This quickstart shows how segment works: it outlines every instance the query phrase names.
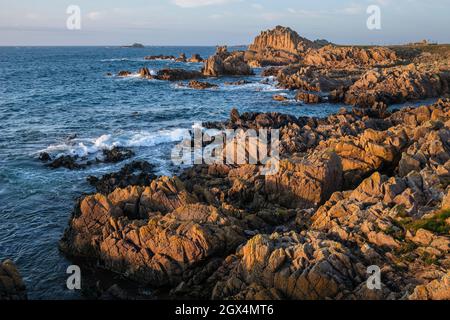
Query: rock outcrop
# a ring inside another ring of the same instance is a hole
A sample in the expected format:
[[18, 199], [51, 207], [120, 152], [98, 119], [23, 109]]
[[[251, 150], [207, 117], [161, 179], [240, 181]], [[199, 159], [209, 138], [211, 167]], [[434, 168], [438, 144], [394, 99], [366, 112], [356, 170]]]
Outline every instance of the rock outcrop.
[[178, 58], [177, 57], [175, 61], [178, 62], [187, 62], [187, 59], [185, 54], [183, 53], [181, 53]]
[[293, 65], [281, 69], [276, 72], [276, 76], [280, 86], [284, 88], [293, 90], [298, 89], [309, 91], [328, 93], [333, 91], [342, 90], [343, 92], [361, 77], [361, 72], [341, 69], [337, 70], [333, 69], [322, 68], [311, 66]]
[[322, 98], [319, 94], [315, 93], [310, 93], [302, 91], [299, 91], [296, 95], [296, 100], [301, 101], [307, 104], [316, 104], [322, 102], [323, 99]]
[[308, 49], [318, 47], [318, 45], [307, 39], [300, 37], [296, 32], [289, 28], [278, 26], [271, 30], [264, 31], [256, 37], [253, 43], [248, 48], [245, 55], [245, 59], [254, 66], [280, 65], [284, 65], [298, 62]]
[[103, 163], [117, 163], [125, 160], [130, 158], [134, 156], [133, 150], [123, 147], [117, 147], [117, 146], [110, 149], [102, 149], [102, 154], [101, 158], [89, 159], [85, 156], [81, 157], [77, 155], [61, 155], [53, 160], [49, 153], [44, 152], [40, 154], [39, 158], [42, 162], [46, 162], [46, 166], [53, 169], [61, 168], [65, 168], [71, 170], [85, 169], [89, 166], [96, 164]]
[[449, 92], [450, 80], [450, 71], [441, 71], [421, 65], [409, 64], [410, 65], [383, 69], [379, 70], [374, 69], [366, 72], [362, 77], [351, 86], [345, 95], [345, 102], [349, 104], [356, 105], [364, 107], [371, 106], [376, 102], [382, 102], [388, 104], [402, 103], [407, 101], [438, 97], [444, 95]]
[[193, 54], [192, 57], [187, 60], [188, 62], [195, 63], [200, 63], [204, 61], [202, 57], [198, 54]]
[[316, 50], [310, 50], [305, 56], [303, 60], [303, 64], [319, 67], [323, 67], [337, 69], [346, 69], [348, 70], [368, 67], [385, 66], [389, 66], [398, 63], [398, 59], [395, 52], [393, 50], [383, 47], [376, 47], [368, 49], [353, 47], [340, 47], [329, 45]]
[[226, 46], [217, 47], [216, 53], [205, 61], [204, 66], [202, 71], [204, 76], [217, 77], [227, 75], [252, 75], [253, 71], [244, 59], [244, 53], [237, 51], [233, 52], [229, 52]]
[[121, 70], [123, 71], [119, 71], [117, 75], [119, 77], [127, 77], [131, 75], [132, 74], [131, 72], [126, 70]]
[[[235, 165], [218, 164], [200, 165], [184, 170], [179, 177], [161, 177], [153, 180], [146, 186], [131, 186], [113, 189], [111, 193], [87, 195], [78, 203], [61, 243], [61, 249], [69, 255], [88, 258], [104, 267], [155, 288], [168, 288], [170, 297], [224, 299], [447, 299], [450, 258], [450, 213], [446, 210], [450, 176], [450, 100], [442, 100], [432, 105], [405, 109], [390, 114], [383, 103], [367, 109], [342, 110], [324, 119], [297, 117], [275, 113], [243, 113], [233, 110], [228, 121], [205, 123], [206, 128], [224, 129], [277, 128], [280, 132], [280, 155], [279, 170], [270, 176], [262, 174], [264, 166], [257, 164]], [[368, 266], [379, 266], [382, 273], [382, 286], [378, 291], [367, 288]]]
[[22, 278], [17, 268], [14, 263], [10, 260], [7, 260], [0, 262], [0, 300], [27, 300], [27, 295], [26, 288]]
[[203, 77], [203, 74], [201, 72], [193, 70], [175, 69], [162, 69], [157, 72], [157, 74], [154, 78], [159, 80], [172, 81], [176, 81], [189, 80]]
[[146, 60], [175, 60], [176, 58], [175, 56], [171, 55], [150, 55], [152, 56], [147, 56], [143, 58]]
[[147, 186], [157, 177], [154, 173], [154, 167], [149, 163], [145, 161], [134, 161], [125, 165], [120, 171], [107, 174], [99, 178], [94, 176], [88, 176], [87, 181], [96, 188], [97, 192], [107, 195], [118, 188], [125, 188], [131, 185], [138, 186]]
[[202, 82], [195, 80], [191, 80], [187, 85], [187, 87], [194, 89], [201, 90], [214, 88], [218, 88], [218, 85], [206, 82]]
[[176, 178], [162, 178], [152, 182], [149, 187], [129, 187], [125, 189], [117, 189], [108, 195], [97, 194], [84, 198], [77, 207], [70, 225], [61, 243], [61, 249], [70, 255], [82, 256], [86, 258], [100, 259], [101, 263], [108, 269], [125, 274], [138, 281], [155, 286], [172, 285], [179, 283], [187, 272], [208, 259], [228, 253], [244, 240], [242, 228], [237, 220], [225, 214], [222, 209], [198, 203], [195, 196], [187, 191], [183, 183]]

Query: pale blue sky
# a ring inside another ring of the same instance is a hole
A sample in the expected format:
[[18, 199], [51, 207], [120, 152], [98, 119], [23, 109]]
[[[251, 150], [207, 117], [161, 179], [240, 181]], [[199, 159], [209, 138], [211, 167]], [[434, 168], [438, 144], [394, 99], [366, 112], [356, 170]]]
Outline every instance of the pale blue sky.
[[[0, 45], [118, 45], [139, 42], [148, 45], [186, 45], [249, 44], [259, 31], [273, 27], [279, 24], [292, 27], [301, 35], [313, 39], [324, 38], [333, 42], [345, 44], [383, 44], [402, 43], [424, 39], [441, 42], [450, 43], [450, 0], [435, 0], [431, 1], [411, 0], [324, 0], [317, 1], [287, 0], [132, 0], [125, 1], [107, 0], [0, 0]], [[66, 10], [69, 5], [77, 5], [81, 8], [82, 20], [82, 29], [77, 31], [66, 30]], [[381, 7], [382, 30], [369, 31], [366, 26], [367, 15], [366, 10], [370, 4], [377, 4]]]

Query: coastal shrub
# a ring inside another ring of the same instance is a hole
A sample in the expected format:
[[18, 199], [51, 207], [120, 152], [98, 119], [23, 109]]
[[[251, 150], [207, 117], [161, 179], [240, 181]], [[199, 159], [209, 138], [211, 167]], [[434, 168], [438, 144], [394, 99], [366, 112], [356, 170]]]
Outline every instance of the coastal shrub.
[[450, 210], [445, 210], [440, 212], [429, 218], [425, 218], [417, 220], [413, 220], [409, 218], [402, 220], [402, 223], [405, 228], [411, 230], [416, 231], [420, 229], [425, 229], [434, 233], [441, 235], [445, 235], [450, 233], [450, 225], [446, 221], [450, 216]]

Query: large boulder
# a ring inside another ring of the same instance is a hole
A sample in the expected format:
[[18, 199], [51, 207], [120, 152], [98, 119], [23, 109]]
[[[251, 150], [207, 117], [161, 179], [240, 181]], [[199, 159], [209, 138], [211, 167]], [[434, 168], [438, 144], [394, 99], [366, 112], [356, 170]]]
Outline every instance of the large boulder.
[[97, 194], [88, 196], [81, 200], [60, 243], [60, 248], [69, 255], [99, 261], [105, 268], [125, 275], [131, 279], [154, 286], [176, 285], [182, 280], [185, 272], [210, 259], [227, 254], [245, 240], [242, 228], [237, 220], [228, 216], [219, 208], [198, 203], [195, 196], [186, 191], [181, 181], [162, 177], [147, 187], [129, 187], [125, 189], [116, 189], [108, 195]]
[[277, 233], [270, 235], [257, 235], [246, 243], [234, 256], [227, 258], [230, 263], [216, 273], [214, 280], [216, 284], [212, 294], [212, 299], [260, 299], [295, 299], [302, 300], [335, 299], [344, 298], [346, 293], [354, 288], [358, 282], [362, 282], [363, 269], [356, 266], [351, 251], [340, 243], [327, 239], [324, 234], [312, 232], [301, 235], [294, 232], [281, 234]]
[[0, 263], [0, 300], [27, 300], [27, 295], [26, 288], [22, 278], [15, 264], [10, 260], [6, 260], [1, 262]]
[[323, 152], [325, 153], [313, 154], [309, 159], [296, 161], [292, 159], [280, 161], [278, 174], [270, 175], [265, 176], [265, 187], [264, 191], [268, 198], [268, 202], [277, 203], [288, 208], [310, 208], [319, 205], [328, 199], [328, 198], [334, 191], [338, 191], [342, 186], [342, 167], [339, 157], [334, 153]]
[[226, 45], [221, 47], [217, 47], [216, 53], [208, 58], [205, 62], [204, 66], [202, 71], [204, 76], [208, 76], [215, 77], [227, 75], [252, 75], [253, 72], [249, 65], [244, 61], [244, 52], [228, 52]]
[[157, 75], [154, 77], [159, 80], [176, 81], [189, 80], [197, 78], [202, 78], [203, 76], [202, 72], [192, 70], [176, 69], [162, 69], [157, 72]]

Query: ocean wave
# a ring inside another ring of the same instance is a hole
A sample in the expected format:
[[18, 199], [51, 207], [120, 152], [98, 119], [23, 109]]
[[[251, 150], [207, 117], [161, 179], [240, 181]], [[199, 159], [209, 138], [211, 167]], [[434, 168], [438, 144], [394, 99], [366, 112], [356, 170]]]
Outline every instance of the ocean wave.
[[232, 85], [225, 85], [221, 87], [225, 90], [231, 91], [236, 90], [258, 91], [267, 92], [273, 92], [286, 91], [283, 89], [278, 87], [278, 82], [274, 81], [274, 82], [263, 79], [259, 82], [252, 82], [244, 84]]
[[[133, 72], [128, 75], [124, 76], [119, 76], [117, 73], [115, 76], [122, 79], [129, 79], [141, 78], [141, 76], [139, 72]], [[155, 70], [151, 69], [149, 71], [152, 76], [156, 76], [157, 74], [157, 72]], [[158, 80], [156, 79], [149, 79], [152, 80]], [[147, 78], [146, 80], [148, 80]]]
[[115, 62], [126, 61], [130, 61], [130, 59], [128, 58], [111, 58], [109, 59], [103, 59], [99, 61], [104, 62]]
[[77, 138], [57, 144], [53, 144], [42, 150], [38, 150], [37, 154], [45, 152], [53, 154], [57, 157], [64, 155], [69, 155], [81, 157], [87, 157], [100, 152], [105, 149], [111, 149], [115, 147], [151, 147], [163, 144], [181, 141], [185, 137], [187, 130], [182, 128], [178, 128], [171, 130], [163, 130], [151, 132], [147, 131], [131, 132], [124, 132], [117, 134], [106, 134], [93, 138]]

